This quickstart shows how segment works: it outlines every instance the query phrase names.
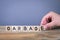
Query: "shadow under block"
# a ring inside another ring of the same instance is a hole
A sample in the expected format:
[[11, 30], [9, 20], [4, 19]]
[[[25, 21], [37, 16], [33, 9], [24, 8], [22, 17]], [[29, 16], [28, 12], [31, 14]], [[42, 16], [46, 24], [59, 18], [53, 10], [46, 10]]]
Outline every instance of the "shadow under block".
[[49, 40], [47, 39], [52, 40], [56, 40], [60, 39], [60, 30], [50, 30], [46, 31], [36, 32], [28, 32], [16, 33], [0, 33], [0, 40]]

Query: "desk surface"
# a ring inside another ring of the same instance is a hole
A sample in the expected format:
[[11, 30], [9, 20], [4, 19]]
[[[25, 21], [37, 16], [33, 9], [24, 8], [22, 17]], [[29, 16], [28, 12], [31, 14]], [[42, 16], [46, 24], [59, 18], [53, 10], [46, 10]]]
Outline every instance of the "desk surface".
[[49, 40], [47, 39], [51, 40], [55, 40], [60, 39], [60, 30], [49, 30], [47, 31], [43, 31], [34, 33], [30, 32], [32, 33], [0, 33], [0, 40]]

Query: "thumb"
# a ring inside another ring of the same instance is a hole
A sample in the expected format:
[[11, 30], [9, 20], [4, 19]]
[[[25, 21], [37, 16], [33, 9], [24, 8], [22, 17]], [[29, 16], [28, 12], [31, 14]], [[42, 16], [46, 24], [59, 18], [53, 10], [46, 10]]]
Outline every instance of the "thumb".
[[53, 27], [54, 25], [55, 27], [55, 23], [53, 22], [49, 22], [51, 23], [46, 23], [48, 24], [44, 25], [44, 29], [52, 29]]

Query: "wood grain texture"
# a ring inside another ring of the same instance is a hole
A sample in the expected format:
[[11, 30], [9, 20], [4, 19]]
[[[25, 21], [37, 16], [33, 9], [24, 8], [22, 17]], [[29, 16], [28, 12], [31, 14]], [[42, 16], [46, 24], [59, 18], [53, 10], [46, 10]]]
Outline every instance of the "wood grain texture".
[[59, 40], [60, 38], [60, 30], [51, 30], [47, 31], [35, 32], [31, 33], [33, 32], [29, 33], [24, 33], [26, 32], [22, 33], [0, 33], [0, 40]]

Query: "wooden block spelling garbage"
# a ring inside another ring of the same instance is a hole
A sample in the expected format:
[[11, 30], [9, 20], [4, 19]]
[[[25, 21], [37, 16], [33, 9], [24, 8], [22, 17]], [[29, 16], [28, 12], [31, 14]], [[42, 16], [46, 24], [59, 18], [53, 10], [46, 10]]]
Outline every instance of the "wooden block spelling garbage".
[[41, 32], [39, 31], [43, 30], [43, 26], [0, 26], [0, 33], [15, 33], [26, 32]]

